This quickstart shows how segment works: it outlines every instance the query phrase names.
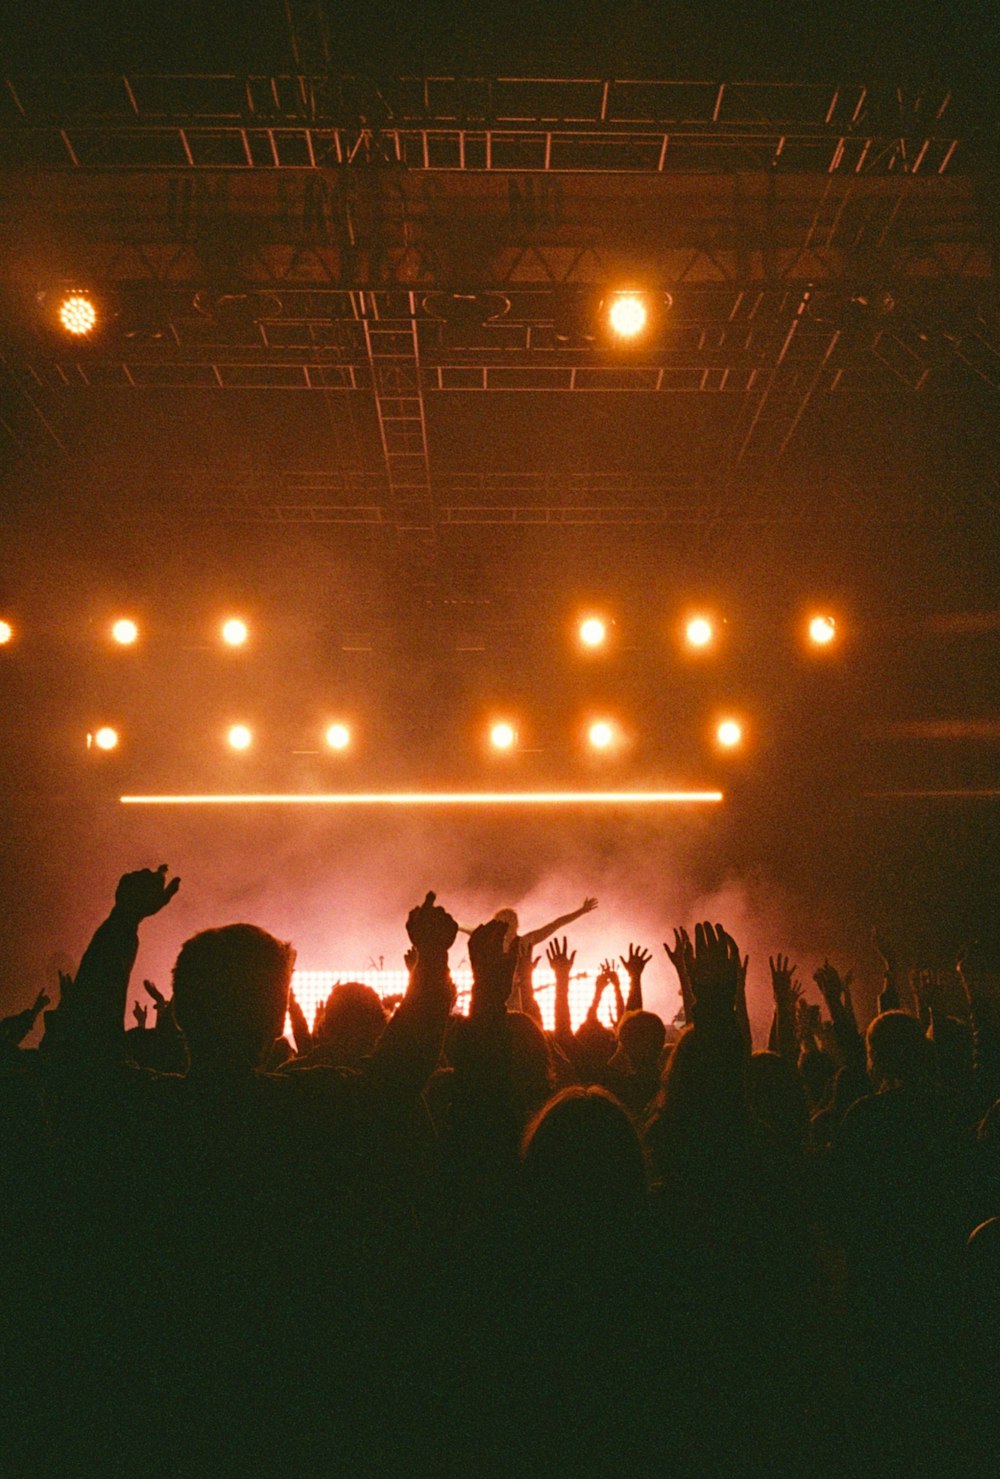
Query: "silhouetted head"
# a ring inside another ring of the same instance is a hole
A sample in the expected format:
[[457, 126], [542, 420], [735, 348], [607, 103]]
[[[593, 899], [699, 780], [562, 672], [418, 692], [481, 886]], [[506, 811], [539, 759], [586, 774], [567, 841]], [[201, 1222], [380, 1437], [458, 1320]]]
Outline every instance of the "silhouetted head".
[[754, 1052], [751, 1057], [747, 1073], [747, 1093], [751, 1110], [758, 1121], [768, 1127], [786, 1145], [805, 1147], [809, 1136], [809, 1118], [807, 1101], [803, 1085], [796, 1072], [786, 1060], [773, 1052]]
[[174, 1009], [177, 1021], [186, 1037], [193, 1065], [208, 1062], [256, 1068], [283, 1029], [295, 953], [293, 947], [251, 924], [236, 924], [202, 932], [183, 944], [173, 970]]
[[878, 1015], [869, 1025], [866, 1036], [869, 1071], [874, 1082], [880, 1086], [918, 1086], [930, 1082], [934, 1075], [933, 1047], [927, 1040], [919, 1021], [905, 1011], [893, 1010]]
[[665, 1040], [665, 1027], [660, 1017], [652, 1012], [641, 1010], [634, 1010], [624, 1014], [617, 1026], [618, 1043], [625, 1050], [633, 1067], [640, 1073], [658, 1071]]
[[323, 1048], [335, 1054], [338, 1063], [351, 1067], [371, 1055], [385, 1027], [387, 1018], [383, 1003], [374, 989], [360, 982], [339, 982], [331, 992], [319, 1027], [318, 1042]]
[[536, 1204], [601, 1220], [638, 1207], [645, 1198], [647, 1183], [644, 1153], [632, 1119], [617, 1099], [601, 1088], [575, 1086], [562, 1090], [541, 1109], [525, 1133], [522, 1146], [524, 1184]]

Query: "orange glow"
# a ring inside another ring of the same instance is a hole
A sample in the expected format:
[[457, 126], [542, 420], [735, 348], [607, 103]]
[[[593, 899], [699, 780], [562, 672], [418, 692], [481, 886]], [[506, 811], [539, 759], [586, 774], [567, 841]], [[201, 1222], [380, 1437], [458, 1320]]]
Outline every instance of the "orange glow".
[[[101, 726], [92, 736], [93, 745], [100, 750], [106, 752], [112, 751], [118, 746], [119, 740], [118, 732], [112, 726]], [[88, 734], [88, 749], [91, 742], [91, 736]]]
[[619, 293], [612, 298], [608, 316], [610, 326], [616, 335], [622, 338], [632, 338], [641, 333], [647, 323], [648, 315], [645, 302], [637, 293]]
[[705, 648], [712, 642], [714, 635], [714, 628], [712, 623], [707, 617], [700, 615], [691, 618], [687, 623], [685, 633], [687, 643], [694, 648]]
[[247, 625], [241, 618], [229, 618], [223, 624], [221, 630], [222, 639], [229, 647], [240, 647], [246, 643], [249, 634]]
[[590, 616], [581, 621], [579, 628], [579, 637], [583, 645], [592, 649], [603, 645], [607, 637], [607, 627], [605, 622], [597, 616]]
[[732, 718], [720, 722], [716, 731], [716, 737], [719, 744], [725, 748], [730, 749], [737, 747], [741, 743], [743, 736], [742, 725]]
[[834, 617], [824, 614], [817, 614], [810, 619], [808, 629], [809, 639], [815, 646], [826, 646], [833, 642], [836, 635], [836, 623]]
[[12, 624], [6, 620], [0, 620], [0, 645], [5, 645], [11, 642], [14, 634]]
[[299, 804], [360, 806], [487, 805], [646, 805], [650, 804], [721, 803], [725, 797], [719, 790], [645, 791], [449, 792], [245, 793], [122, 795], [121, 804], [144, 805], [294, 805]]
[[604, 751], [609, 749], [613, 744], [616, 736], [614, 727], [608, 720], [598, 720], [591, 724], [588, 731], [588, 740], [591, 747], [597, 750]]
[[229, 730], [227, 736], [227, 742], [232, 749], [239, 751], [245, 751], [251, 746], [253, 739], [252, 731], [246, 726], [242, 724], [235, 724]]
[[133, 620], [126, 618], [116, 620], [112, 627], [112, 636], [115, 642], [121, 645], [131, 645], [135, 643], [138, 637], [138, 626]]
[[63, 298], [58, 311], [61, 325], [67, 332], [76, 336], [85, 336], [93, 330], [97, 322], [97, 310], [91, 299], [82, 293], [73, 293]]
[[490, 743], [496, 749], [503, 751], [511, 750], [516, 744], [517, 734], [513, 725], [506, 721], [498, 721], [491, 726], [490, 733]]
[[347, 725], [339, 721], [330, 725], [325, 731], [325, 742], [330, 749], [337, 751], [343, 751], [349, 746], [351, 739], [351, 731]]

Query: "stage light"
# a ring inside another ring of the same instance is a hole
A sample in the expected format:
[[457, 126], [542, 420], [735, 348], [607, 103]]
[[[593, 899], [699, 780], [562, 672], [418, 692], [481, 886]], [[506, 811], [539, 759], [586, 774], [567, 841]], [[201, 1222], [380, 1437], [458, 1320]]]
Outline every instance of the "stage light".
[[810, 619], [808, 629], [809, 639], [816, 646], [826, 646], [833, 642], [836, 635], [836, 623], [834, 618], [826, 614], [817, 614]]
[[131, 619], [124, 618], [116, 621], [112, 627], [112, 636], [115, 642], [121, 645], [126, 646], [134, 644], [138, 637], [138, 625]]
[[229, 618], [223, 624], [221, 630], [222, 639], [228, 646], [239, 647], [245, 644], [248, 638], [248, 627], [242, 619], [236, 618]]
[[605, 720], [599, 720], [591, 724], [588, 731], [588, 740], [591, 748], [601, 751], [607, 751], [612, 745], [615, 738], [615, 730], [612, 724]]
[[14, 633], [11, 623], [5, 620], [0, 620], [0, 645], [7, 645], [12, 641]]
[[[114, 750], [119, 745], [119, 734], [112, 726], [102, 726], [96, 730], [92, 738], [93, 745], [100, 750], [106, 752]], [[92, 737], [88, 735], [88, 748]]]
[[81, 293], [72, 293], [64, 297], [59, 306], [58, 315], [62, 327], [69, 333], [75, 336], [85, 336], [95, 328], [97, 321], [97, 312], [93, 301], [87, 296]]
[[641, 333], [647, 324], [648, 314], [646, 305], [642, 297], [634, 293], [618, 293], [612, 298], [608, 312], [608, 319], [611, 329], [619, 338], [632, 338]]
[[245, 751], [250, 747], [253, 737], [252, 732], [246, 725], [236, 724], [229, 729], [227, 736], [227, 742], [232, 749], [239, 751]]
[[665, 791], [606, 791], [392, 792], [137, 794], [120, 796], [120, 803], [126, 805], [313, 805], [410, 807], [415, 806], [569, 806], [584, 805], [619, 806], [721, 803], [725, 798], [721, 791]]
[[727, 719], [720, 722], [716, 731], [716, 737], [719, 744], [723, 747], [729, 749], [737, 747], [742, 742], [743, 732], [740, 723], [733, 719]]
[[686, 640], [689, 646], [700, 649], [706, 647], [712, 642], [714, 635], [714, 628], [712, 622], [705, 616], [695, 616], [688, 621], [685, 630]]
[[493, 724], [490, 731], [490, 743], [497, 750], [506, 751], [510, 750], [515, 746], [517, 738], [516, 730], [509, 722], [500, 721]]
[[579, 628], [579, 638], [583, 645], [592, 649], [596, 649], [605, 643], [607, 636], [607, 625], [600, 617], [590, 616], [581, 621]]
[[337, 751], [343, 751], [350, 745], [351, 733], [347, 725], [340, 722], [335, 722], [328, 727], [325, 732], [325, 742], [330, 749]]

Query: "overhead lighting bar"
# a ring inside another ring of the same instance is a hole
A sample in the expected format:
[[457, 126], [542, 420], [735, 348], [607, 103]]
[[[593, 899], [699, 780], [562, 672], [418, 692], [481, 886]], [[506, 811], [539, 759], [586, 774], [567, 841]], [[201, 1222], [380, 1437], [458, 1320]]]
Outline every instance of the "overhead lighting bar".
[[719, 803], [725, 798], [720, 790], [677, 790], [583, 791], [453, 791], [309, 793], [234, 793], [121, 795], [120, 802], [126, 805], [316, 805], [371, 806], [558, 805], [632, 805], [700, 803]]

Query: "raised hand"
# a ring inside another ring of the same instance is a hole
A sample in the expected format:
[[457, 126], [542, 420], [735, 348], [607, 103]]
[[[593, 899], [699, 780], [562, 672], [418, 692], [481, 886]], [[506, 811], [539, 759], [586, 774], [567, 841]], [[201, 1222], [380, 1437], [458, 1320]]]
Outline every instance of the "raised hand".
[[814, 974], [813, 978], [825, 1001], [832, 1018], [849, 1003], [849, 988], [854, 974], [849, 971], [843, 979], [827, 960]]
[[143, 987], [152, 1000], [156, 1008], [158, 1014], [171, 1004], [168, 1001], [164, 996], [155, 983], [147, 979], [143, 979]]
[[506, 926], [502, 920], [492, 920], [474, 929], [469, 938], [469, 958], [473, 976], [471, 1012], [479, 1016], [483, 1011], [504, 1012], [511, 991], [517, 959], [517, 951], [504, 949]]
[[801, 986], [793, 990], [793, 977], [798, 968], [790, 962], [790, 958], [779, 953], [774, 957], [769, 957], [769, 964], [771, 973], [773, 993], [776, 999], [795, 999], [796, 995], [801, 996]]
[[418, 961], [424, 962], [428, 957], [445, 957], [458, 933], [458, 924], [447, 911], [435, 903], [436, 894], [430, 890], [422, 904], [410, 910], [406, 924], [407, 933], [417, 952]]
[[612, 960], [608, 959], [601, 962], [598, 979], [602, 986], [613, 985], [619, 984], [619, 976]]
[[576, 958], [576, 951], [569, 952], [567, 937], [564, 936], [561, 943], [556, 939], [552, 940], [546, 949], [546, 958], [558, 984], [561, 976], [568, 982], [573, 964]]
[[706, 1012], [723, 1017], [732, 1015], [740, 983], [741, 960], [738, 945], [721, 925], [705, 922], [696, 925], [693, 950], [688, 940], [684, 948], [683, 957], [688, 981], [692, 992], [696, 1021], [704, 1020]]
[[688, 969], [688, 962], [692, 953], [691, 940], [685, 928], [674, 928], [674, 949], [664, 941], [664, 949], [673, 966], [678, 977], [685, 1019], [689, 1022], [693, 1021], [694, 1006]]
[[591, 912], [598, 907], [598, 901], [596, 897], [586, 897], [583, 902], [578, 913], [581, 915]]
[[51, 1003], [51, 998], [43, 990], [38, 992], [35, 1000], [30, 1009], [33, 1020], [37, 1018]]
[[139, 1029], [145, 1029], [147, 1024], [148, 1008], [137, 1000], [133, 1005], [133, 1015]]
[[156, 870], [144, 869], [125, 874], [121, 879], [116, 890], [115, 901], [116, 911], [136, 923], [157, 913], [166, 906], [178, 891], [180, 884], [179, 876], [167, 881], [167, 865], [163, 864]]
[[652, 957], [650, 951], [630, 943], [627, 955], [619, 957], [620, 962], [630, 977], [641, 976], [646, 966]]
[[418, 956], [416, 948], [412, 945], [404, 952], [404, 965], [408, 971], [412, 971], [416, 964]]

